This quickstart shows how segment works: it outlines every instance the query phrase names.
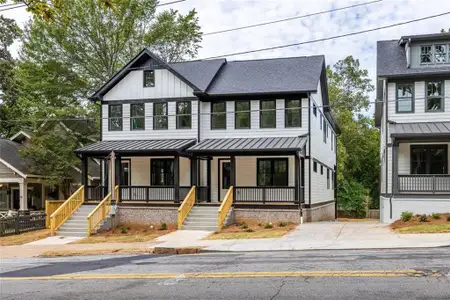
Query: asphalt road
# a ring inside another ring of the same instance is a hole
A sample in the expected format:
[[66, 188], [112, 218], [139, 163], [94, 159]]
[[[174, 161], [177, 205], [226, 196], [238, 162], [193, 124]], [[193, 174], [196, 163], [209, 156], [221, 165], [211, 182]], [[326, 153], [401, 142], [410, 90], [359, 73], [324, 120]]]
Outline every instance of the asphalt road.
[[163, 256], [143, 255], [135, 256], [92, 256], [88, 257], [19, 259], [3, 259], [0, 263], [0, 299], [178, 299], [368, 299], [450, 299], [450, 248], [432, 249], [353, 251], [307, 251], [285, 252], [233, 253], [209, 253], [197, 255]]

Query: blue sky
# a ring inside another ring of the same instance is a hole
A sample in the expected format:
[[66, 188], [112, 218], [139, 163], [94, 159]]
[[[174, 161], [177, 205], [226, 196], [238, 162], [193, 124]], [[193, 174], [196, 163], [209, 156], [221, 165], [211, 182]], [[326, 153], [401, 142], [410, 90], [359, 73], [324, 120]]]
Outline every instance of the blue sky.
[[[281, 23], [204, 37], [201, 49], [198, 58], [204, 58], [229, 53], [299, 42], [342, 34], [377, 27], [450, 11], [450, 1], [442, 0], [385, 0], [381, 2], [360, 7]], [[188, 0], [169, 6], [163, 6], [177, 9], [184, 13], [194, 8], [197, 10], [203, 32], [209, 32], [300, 15], [366, 2], [370, 0], [349, 1], [339, 0]], [[376, 69], [376, 40], [397, 39], [403, 35], [408, 35], [439, 32], [440, 28], [450, 28], [450, 16], [444, 16], [439, 18], [335, 40], [276, 50], [254, 53], [245, 55], [226, 57], [231, 60], [313, 55], [322, 54], [326, 56], [326, 64], [333, 64], [339, 60], [351, 55], [359, 59], [363, 68], [368, 69], [371, 78], [375, 81]], [[23, 8], [2, 12], [7, 17], [14, 18], [22, 25], [29, 17]], [[165, 3], [170, 0], [160, 0]]]

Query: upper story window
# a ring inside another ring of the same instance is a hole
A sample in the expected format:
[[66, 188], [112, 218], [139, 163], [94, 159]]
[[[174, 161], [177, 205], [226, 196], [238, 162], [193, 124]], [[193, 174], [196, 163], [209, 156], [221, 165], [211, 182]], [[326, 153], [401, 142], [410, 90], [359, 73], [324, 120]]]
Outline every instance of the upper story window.
[[168, 129], [168, 125], [167, 106], [167, 102], [163, 102], [159, 103], [154, 103], [153, 112], [154, 117], [153, 120], [153, 126], [155, 130], [157, 130]]
[[257, 182], [258, 186], [282, 186], [284, 187], [288, 186], [288, 158], [274, 158], [276, 159], [268, 158], [262, 158], [257, 160]]
[[424, 45], [420, 46], [420, 64], [422, 65], [441, 64], [450, 63], [450, 44], [436, 44], [432, 45]]
[[313, 103], [313, 112], [314, 116], [317, 116], [317, 107], [315, 103]]
[[285, 100], [285, 126], [286, 128], [291, 127], [301, 127], [301, 100]]
[[144, 70], [143, 75], [143, 86], [146, 87], [154, 87], [155, 85], [155, 74], [154, 70]]
[[396, 111], [402, 113], [409, 113], [414, 111], [413, 102], [413, 84], [411, 83], [403, 83], [401, 84], [397, 84], [397, 96], [396, 107]]
[[328, 132], [327, 124], [325, 118], [323, 118], [323, 139], [324, 143], [327, 143], [327, 130]]
[[177, 116], [177, 129], [191, 129], [192, 125], [192, 113], [191, 102], [189, 101], [184, 101], [180, 102], [177, 102], [176, 112]]
[[249, 129], [251, 126], [251, 118], [250, 105], [250, 101], [235, 101], [235, 129]]
[[440, 112], [444, 111], [444, 82], [442, 81], [436, 81], [434, 82], [428, 82], [427, 85], [426, 111], [429, 112]]
[[322, 128], [323, 126], [323, 116], [320, 112], [320, 130], [324, 129]]
[[331, 144], [331, 151], [333, 151], [334, 143], [334, 135], [332, 131], [331, 136], [331, 140], [330, 138]]
[[109, 105], [108, 109], [109, 111], [108, 120], [109, 118], [109, 131], [121, 131], [122, 129], [122, 105], [120, 104], [115, 104], [113, 105]]
[[260, 103], [260, 128], [276, 128], [276, 101], [274, 100], [261, 100]]
[[330, 171], [327, 167], [327, 189], [330, 189]]
[[313, 171], [316, 172], [317, 172], [317, 163], [315, 160], [313, 163]]
[[211, 129], [226, 129], [226, 102], [212, 102], [211, 105]]
[[131, 115], [130, 120], [131, 126], [131, 130], [144, 130], [145, 128], [145, 105], [144, 103], [140, 103], [138, 104], [132, 104], [130, 105]]
[[322, 164], [320, 169], [321, 171], [320, 172], [322, 176], [324, 172], [324, 168]]

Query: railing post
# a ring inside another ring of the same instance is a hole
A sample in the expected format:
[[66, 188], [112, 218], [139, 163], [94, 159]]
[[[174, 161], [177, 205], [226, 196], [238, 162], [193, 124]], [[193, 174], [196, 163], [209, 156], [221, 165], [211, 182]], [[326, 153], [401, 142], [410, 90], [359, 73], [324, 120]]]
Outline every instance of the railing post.
[[263, 204], [265, 204], [266, 200], [266, 187], [263, 187]]
[[432, 177], [432, 193], [435, 194], [436, 190], [436, 177], [434, 174]]

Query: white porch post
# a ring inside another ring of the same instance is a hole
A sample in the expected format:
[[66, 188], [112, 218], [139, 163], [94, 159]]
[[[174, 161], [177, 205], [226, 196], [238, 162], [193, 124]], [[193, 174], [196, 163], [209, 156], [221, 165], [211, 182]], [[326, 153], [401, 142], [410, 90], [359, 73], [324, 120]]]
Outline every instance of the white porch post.
[[19, 182], [20, 205], [20, 210], [26, 210], [28, 209], [27, 196], [27, 183], [24, 179], [20, 184]]

